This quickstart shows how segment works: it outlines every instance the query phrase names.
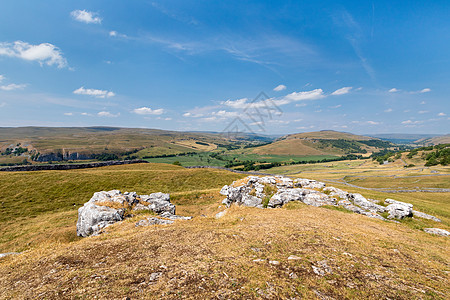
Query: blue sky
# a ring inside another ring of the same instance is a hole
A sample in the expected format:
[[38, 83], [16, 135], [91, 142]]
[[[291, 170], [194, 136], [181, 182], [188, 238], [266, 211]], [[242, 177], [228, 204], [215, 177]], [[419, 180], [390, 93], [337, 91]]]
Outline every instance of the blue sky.
[[[364, 134], [377, 133], [450, 133], [450, 3], [446, 1], [150, 1], [133, 0], [75, 1], [49, 0], [43, 1], [3, 0], [0, 7], [0, 126], [90, 126], [94, 125], [155, 128], [177, 130], [221, 131], [238, 120], [255, 133], [280, 134], [330, 129]], [[265, 97], [254, 100], [262, 91]]]

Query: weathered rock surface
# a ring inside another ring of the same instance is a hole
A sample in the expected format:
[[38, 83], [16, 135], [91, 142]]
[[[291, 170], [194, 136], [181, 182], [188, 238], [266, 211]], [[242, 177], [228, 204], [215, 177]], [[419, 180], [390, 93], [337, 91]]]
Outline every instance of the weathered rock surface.
[[168, 220], [155, 217], [152, 217], [138, 221], [135, 226], [137, 227], [141, 226], [158, 225], [163, 225], [172, 224], [175, 222], [172, 220]]
[[389, 213], [388, 218], [391, 219], [402, 219], [406, 217], [412, 217], [412, 205], [406, 205], [395, 203], [387, 206], [386, 209]]
[[[380, 200], [368, 199], [358, 193], [350, 193], [334, 187], [327, 187], [325, 183], [314, 180], [298, 178], [293, 180], [289, 178], [281, 176], [266, 176], [262, 177], [254, 176], [248, 176], [248, 177], [234, 182], [230, 185], [226, 185], [221, 189], [220, 193], [226, 197], [222, 203], [228, 206], [234, 203], [240, 205], [262, 208], [276, 208], [284, 205], [291, 201], [300, 201], [306, 204], [319, 207], [324, 205], [335, 206], [340, 206], [352, 212], [375, 218], [382, 220], [387, 220], [379, 214], [388, 211], [390, 219], [402, 219], [406, 217], [411, 217], [413, 213], [413, 204], [402, 202], [391, 199], [386, 199], [385, 203], [390, 204], [386, 207], [378, 204]], [[416, 216], [438, 221], [438, 218], [419, 212], [414, 212]]]
[[441, 222], [441, 219], [438, 218], [428, 214], [421, 212], [413, 210], [413, 215], [414, 217], [418, 217], [431, 220], [438, 222]]
[[424, 231], [428, 233], [443, 236], [450, 236], [450, 232], [446, 230], [438, 228], [425, 228]]
[[7, 253], [0, 253], [0, 258], [6, 257], [7, 256], [21, 254], [18, 252], [9, 252]]
[[135, 192], [128, 192], [122, 193], [118, 190], [113, 190], [109, 191], [103, 191], [94, 193], [93, 197], [78, 210], [77, 235], [84, 237], [97, 234], [100, 230], [117, 222], [121, 221], [128, 216], [127, 213], [139, 210], [147, 210], [152, 211], [158, 214], [163, 214], [163, 217], [173, 220], [184, 218], [184, 217], [175, 216], [175, 205], [170, 202], [170, 195], [163, 193], [155, 193], [148, 195], [139, 195]]

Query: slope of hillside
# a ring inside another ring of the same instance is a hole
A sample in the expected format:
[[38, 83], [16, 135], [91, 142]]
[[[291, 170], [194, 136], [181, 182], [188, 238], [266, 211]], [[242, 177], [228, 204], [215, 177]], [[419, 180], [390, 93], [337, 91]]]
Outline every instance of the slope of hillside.
[[263, 154], [296, 155], [342, 155], [352, 153], [367, 153], [394, 146], [392, 143], [373, 138], [349, 133], [333, 131], [320, 131], [314, 132], [294, 134], [285, 136], [270, 144], [254, 148], [252, 153]]
[[435, 136], [430, 138], [425, 138], [417, 140], [414, 143], [416, 144], [425, 146], [443, 144], [449, 144], [450, 142], [450, 134], [446, 134], [448, 135]]
[[[292, 202], [285, 207], [277, 209], [263, 209], [232, 206], [222, 218], [215, 218], [216, 213], [225, 209], [220, 203], [223, 198], [219, 193], [220, 187], [244, 176], [222, 170], [202, 169], [188, 169], [162, 164], [143, 164], [130, 166], [117, 166], [94, 169], [51, 172], [0, 173], [0, 197], [5, 200], [0, 207], [0, 251], [27, 251], [0, 259], [0, 299], [26, 299], [30, 298], [57, 299], [95, 298], [102, 299], [256, 299], [331, 299], [448, 299], [449, 238], [430, 235], [422, 231], [423, 227], [449, 228], [448, 193], [396, 193], [394, 198], [412, 203], [426, 213], [432, 213], [442, 219], [442, 223], [413, 219], [396, 223], [372, 219], [365, 216]], [[75, 226], [78, 208], [96, 191], [114, 188], [141, 193], [161, 191], [171, 193], [172, 200], [177, 206], [177, 214], [194, 216], [193, 220], [176, 222], [170, 225], [136, 227], [135, 223], [147, 215], [142, 214], [108, 227], [107, 233], [95, 237], [77, 238]], [[338, 185], [338, 187], [375, 199], [383, 199], [392, 195]], [[328, 171], [307, 176], [331, 176]]]
[[[101, 127], [60, 128], [44, 127], [22, 127], [20, 128], [0, 128], [0, 150], [3, 156], [1, 161], [6, 160], [4, 156], [20, 147], [17, 151], [28, 150], [22, 155], [22, 159], [32, 160], [37, 158], [41, 161], [57, 161], [63, 159], [81, 159], [92, 158], [96, 154], [132, 155], [138, 158], [149, 156], [167, 155], [191, 152], [211, 151], [221, 147], [234, 147], [238, 145], [247, 145], [253, 143], [261, 143], [253, 136], [244, 136], [233, 140], [218, 133], [196, 132], [180, 132], [151, 129], [129, 128]], [[44, 160], [43, 155], [47, 155]], [[12, 161], [13, 157], [8, 157]]]

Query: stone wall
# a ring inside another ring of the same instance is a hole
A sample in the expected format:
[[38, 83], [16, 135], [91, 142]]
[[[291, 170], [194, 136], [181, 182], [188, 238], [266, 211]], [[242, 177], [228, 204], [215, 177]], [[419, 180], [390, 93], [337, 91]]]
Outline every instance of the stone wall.
[[106, 166], [117, 165], [133, 164], [138, 163], [149, 163], [144, 160], [126, 160], [122, 161], [115, 161], [95, 162], [91, 163], [63, 164], [38, 165], [15, 166], [0, 168], [0, 171], [12, 172], [15, 171], [31, 171], [54, 170], [67, 170], [76, 169], [93, 168]]

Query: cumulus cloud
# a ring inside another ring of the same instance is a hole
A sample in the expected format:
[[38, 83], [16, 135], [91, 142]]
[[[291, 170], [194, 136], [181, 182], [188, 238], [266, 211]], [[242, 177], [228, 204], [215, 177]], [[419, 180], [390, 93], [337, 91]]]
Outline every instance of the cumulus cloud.
[[142, 108], [137, 108], [133, 110], [133, 113], [141, 115], [160, 115], [164, 113], [164, 110], [162, 109], [152, 109], [148, 107], [140, 107]]
[[68, 112], [63, 114], [66, 116], [73, 116], [73, 113], [72, 112]]
[[5, 85], [1, 85], [0, 88], [0, 90], [6, 91], [10, 91], [20, 89], [22, 89], [26, 87], [26, 84], [16, 84], [12, 83], [12, 84]]
[[392, 88], [387, 92], [392, 93], [394, 93], [400, 91], [396, 88]]
[[188, 117], [192, 116], [192, 113], [188, 112], [187, 112], [183, 114], [184, 117]]
[[438, 113], [438, 116], [446, 116], [446, 114], [442, 112]]
[[417, 121], [409, 120], [405, 120], [407, 121], [402, 121], [401, 123], [406, 125], [419, 124], [423, 123], [423, 121]]
[[330, 94], [333, 95], [343, 95], [349, 93], [352, 88], [353, 87], [345, 87], [341, 88], [337, 90]]
[[67, 62], [65, 58], [64, 58], [60, 49], [54, 45], [49, 43], [42, 43], [38, 45], [32, 45], [28, 43], [21, 41], [16, 41], [13, 43], [0, 43], [0, 55], [11, 57], [15, 57], [20, 58], [24, 60], [31, 61], [35, 61], [39, 62], [41, 66], [44, 64], [51, 66], [55, 65], [59, 68], [67, 67]]
[[276, 91], [282, 91], [286, 89], [286, 86], [281, 84], [279, 85], [272, 90]]
[[4, 75], [0, 75], [0, 82], [2, 82], [5, 78], [5, 76]]
[[367, 124], [374, 125], [379, 125], [380, 123], [381, 122], [371, 121], [367, 121]]
[[393, 109], [391, 108], [387, 108], [389, 109], [384, 110], [384, 112], [388, 113], [393, 111]]
[[421, 90], [420, 89], [419, 93], [424, 93], [431, 92], [431, 89], [429, 88], [425, 88]]
[[419, 114], [424, 114], [429, 112], [430, 111], [423, 110], [422, 111], [418, 111]]
[[90, 24], [89, 23], [100, 24], [102, 20], [98, 15], [99, 14], [91, 12], [84, 10], [75, 10], [71, 12], [71, 15], [74, 20], [88, 24]]
[[100, 117], [116, 117], [120, 116], [120, 113], [114, 114], [111, 113], [107, 111], [102, 111], [96, 114]]
[[83, 87], [81, 87], [73, 91], [74, 94], [83, 95], [87, 95], [92, 96], [98, 98], [109, 98], [115, 96], [115, 93], [111, 92], [113, 91], [94, 89], [86, 89]]

